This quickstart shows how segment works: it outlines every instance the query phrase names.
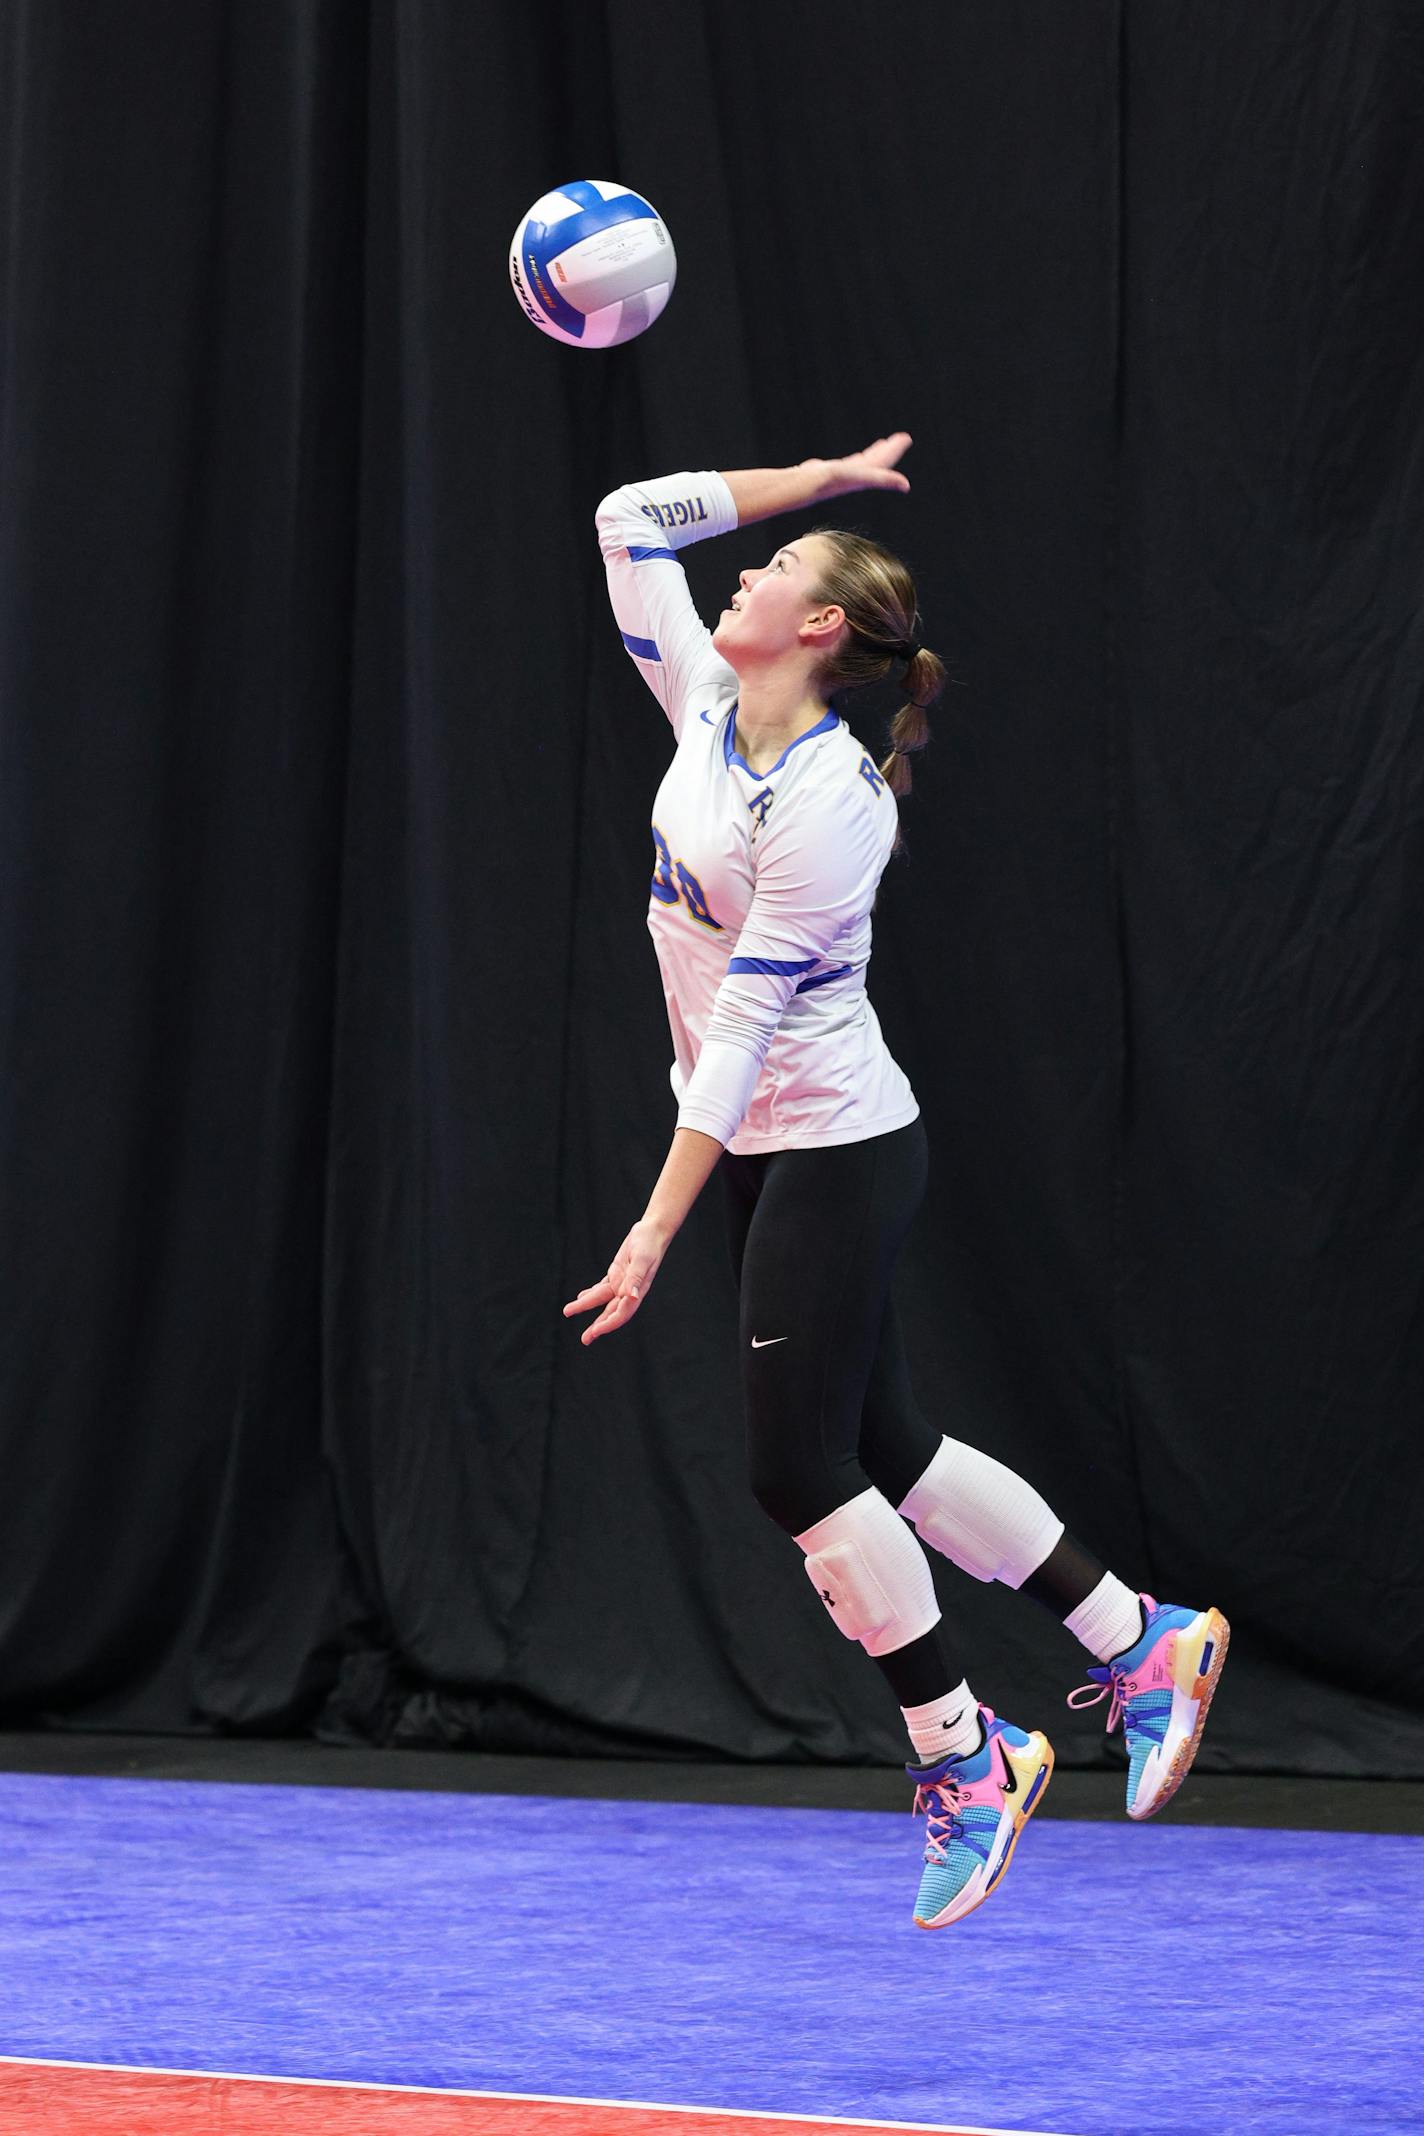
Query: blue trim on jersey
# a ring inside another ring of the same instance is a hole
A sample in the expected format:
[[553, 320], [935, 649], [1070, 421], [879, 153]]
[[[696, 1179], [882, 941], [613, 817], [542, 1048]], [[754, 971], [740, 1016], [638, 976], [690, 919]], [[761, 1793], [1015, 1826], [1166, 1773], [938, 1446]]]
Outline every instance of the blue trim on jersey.
[[580, 339], [584, 333], [585, 317], [554, 289], [548, 262], [585, 237], [628, 220], [655, 219], [655, 210], [639, 196], [629, 193], [609, 203], [589, 181], [575, 181], [553, 189], [576, 201], [584, 213], [561, 218], [551, 224], [528, 219], [521, 234], [520, 260], [531, 267], [532, 294], [559, 326]]
[[817, 960], [814, 955], [803, 960], [787, 961], [752, 958], [733, 957], [727, 966], [728, 974], [753, 974], [777, 976], [789, 976], [808, 971]]
[[630, 546], [626, 549], [630, 561], [635, 562], [657, 559], [666, 559], [676, 561], [676, 551], [666, 546]]
[[804, 980], [796, 988], [796, 993], [801, 994], [845, 977], [852, 972], [853, 968], [849, 964]]
[[655, 641], [634, 636], [626, 631], [620, 631], [623, 643], [629, 652], [640, 659], [661, 663], [661, 656]]
[[840, 717], [835, 711], [828, 711], [818, 723], [793, 740], [774, 765], [764, 772], [754, 772], [733, 746], [735, 737], [735, 715], [728, 721], [724, 753], [727, 766], [735, 764], [753, 778], [763, 780], [771, 777], [784, 766], [792, 750], [803, 743], [840, 725]]

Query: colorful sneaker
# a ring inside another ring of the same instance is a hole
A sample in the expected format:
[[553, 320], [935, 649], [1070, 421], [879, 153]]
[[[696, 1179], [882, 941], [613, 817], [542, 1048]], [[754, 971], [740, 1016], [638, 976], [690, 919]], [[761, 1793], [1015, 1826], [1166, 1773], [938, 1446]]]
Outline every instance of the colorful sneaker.
[[1183, 1606], [1157, 1604], [1148, 1594], [1141, 1594], [1145, 1630], [1137, 1642], [1102, 1666], [1087, 1669], [1093, 1684], [1081, 1686], [1066, 1699], [1071, 1708], [1087, 1707], [1111, 1696], [1106, 1732], [1111, 1733], [1121, 1714], [1129, 1757], [1126, 1799], [1127, 1815], [1139, 1821], [1151, 1816], [1171, 1798], [1190, 1769], [1227, 1652], [1230, 1625], [1215, 1607], [1198, 1613]]
[[914, 1921], [921, 1928], [934, 1929], [958, 1920], [978, 1907], [1000, 1880], [1012, 1856], [1020, 1832], [1041, 1797], [1055, 1762], [1048, 1740], [1039, 1732], [1028, 1733], [995, 1717], [990, 1708], [978, 1708], [986, 1739], [976, 1752], [925, 1767], [907, 1766], [907, 1774], [917, 1782], [914, 1810], [927, 1815], [927, 1841]]

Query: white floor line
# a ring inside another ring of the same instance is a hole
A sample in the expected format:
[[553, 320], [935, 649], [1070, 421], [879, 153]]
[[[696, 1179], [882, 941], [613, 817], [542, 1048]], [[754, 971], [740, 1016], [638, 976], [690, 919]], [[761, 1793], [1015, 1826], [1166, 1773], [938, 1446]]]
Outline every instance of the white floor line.
[[[787, 2111], [742, 2109], [576, 2096], [409, 2085], [368, 2080], [327, 2079], [65, 2060], [57, 2058], [0, 2054], [0, 2066], [69, 2070], [218, 2081], [396, 2093], [407, 2096], [585, 2106], [637, 2112], [682, 2113], [732, 2119], [788, 2122], [814, 2128], [868, 2128], [922, 2132], [922, 2136], [943, 2136], [951, 2124], [904, 2123], [879, 2117], [871, 2119], [808, 2115]], [[1067, 2132], [992, 2129], [954, 2122], [955, 2136], [1069, 2136]]]

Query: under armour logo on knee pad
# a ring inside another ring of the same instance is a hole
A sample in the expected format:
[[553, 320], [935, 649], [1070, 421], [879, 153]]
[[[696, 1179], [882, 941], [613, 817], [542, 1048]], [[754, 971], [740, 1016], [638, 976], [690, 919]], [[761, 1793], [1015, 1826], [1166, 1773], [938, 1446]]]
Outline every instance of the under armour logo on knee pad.
[[928, 1560], [888, 1501], [873, 1486], [795, 1537], [806, 1555], [806, 1572], [840, 1635], [859, 1641], [874, 1655], [900, 1647], [921, 1636], [940, 1620]]

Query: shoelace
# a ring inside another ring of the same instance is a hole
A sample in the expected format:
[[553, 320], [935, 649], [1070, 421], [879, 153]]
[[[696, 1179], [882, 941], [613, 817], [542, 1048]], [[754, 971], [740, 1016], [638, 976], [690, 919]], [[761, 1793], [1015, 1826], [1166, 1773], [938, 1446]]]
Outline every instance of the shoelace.
[[912, 1815], [925, 1814], [927, 1821], [925, 1861], [943, 1864], [947, 1862], [946, 1848], [952, 1841], [967, 1846], [984, 1861], [988, 1860], [991, 1843], [968, 1831], [956, 1813], [961, 1784], [951, 1780], [917, 1786]]
[[1158, 1716], [1134, 1716], [1131, 1702], [1141, 1689], [1136, 1679], [1111, 1663], [1100, 1669], [1090, 1668], [1087, 1673], [1094, 1681], [1069, 1693], [1065, 1703], [1071, 1708], [1081, 1710], [1098, 1703], [1110, 1693], [1111, 1697], [1105, 1733], [1112, 1733], [1119, 1719], [1123, 1722], [1124, 1736], [1130, 1751], [1137, 1737], [1160, 1744], [1165, 1735], [1165, 1722]]
[[1133, 1726], [1129, 1702], [1138, 1689], [1136, 1681], [1109, 1664], [1101, 1668], [1090, 1668], [1088, 1673], [1093, 1682], [1078, 1687], [1067, 1695], [1066, 1704], [1075, 1710], [1082, 1710], [1099, 1703], [1110, 1694], [1110, 1704], [1105, 1733], [1112, 1733], [1121, 1717], [1124, 1722], [1125, 1735]]
[[917, 1785], [911, 1816], [924, 1815], [927, 1819], [926, 1842], [926, 1859], [933, 1857], [941, 1862], [946, 1859], [946, 1848], [954, 1840], [964, 1841], [964, 1829], [957, 1815], [960, 1785], [953, 1780]]

